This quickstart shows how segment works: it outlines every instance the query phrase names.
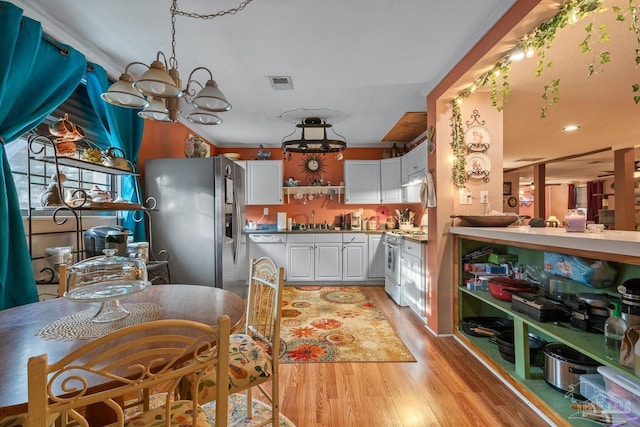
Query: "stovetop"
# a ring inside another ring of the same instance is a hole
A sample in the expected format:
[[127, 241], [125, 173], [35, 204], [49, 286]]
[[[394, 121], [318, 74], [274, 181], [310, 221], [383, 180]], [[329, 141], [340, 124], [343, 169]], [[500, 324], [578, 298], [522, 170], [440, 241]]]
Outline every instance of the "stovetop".
[[387, 234], [390, 234], [398, 236], [424, 236], [428, 235], [428, 232], [419, 230], [393, 230], [391, 231], [386, 231]]

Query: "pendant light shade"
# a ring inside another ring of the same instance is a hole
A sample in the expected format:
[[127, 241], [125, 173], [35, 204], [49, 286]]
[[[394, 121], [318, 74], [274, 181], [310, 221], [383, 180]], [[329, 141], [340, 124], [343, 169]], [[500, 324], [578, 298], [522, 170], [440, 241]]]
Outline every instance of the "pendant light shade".
[[187, 115], [187, 119], [191, 122], [196, 124], [209, 125], [217, 125], [222, 123], [222, 119], [214, 113], [198, 109], [197, 108], [194, 112]]
[[218, 87], [216, 82], [213, 80], [208, 80], [204, 88], [199, 91], [193, 99], [193, 103], [199, 108], [209, 111], [216, 112], [223, 112], [231, 109], [231, 104], [226, 99], [224, 95]]
[[130, 75], [125, 73], [120, 76], [119, 80], [110, 86], [107, 92], [101, 94], [101, 98], [107, 102], [119, 106], [129, 108], [142, 108], [147, 107], [149, 103], [140, 92], [133, 87], [133, 79]]
[[169, 117], [169, 111], [166, 107], [164, 100], [151, 98], [150, 99], [149, 105], [142, 110], [143, 111], [138, 112], [138, 116], [144, 119], [149, 119], [157, 121], [167, 122], [171, 121]]
[[148, 71], [143, 74], [138, 81], [134, 82], [133, 86], [142, 93], [149, 96], [163, 98], [176, 97], [181, 96], [182, 92], [176, 85], [175, 81], [170, 76], [166, 70], [164, 64], [158, 60], [154, 60]]

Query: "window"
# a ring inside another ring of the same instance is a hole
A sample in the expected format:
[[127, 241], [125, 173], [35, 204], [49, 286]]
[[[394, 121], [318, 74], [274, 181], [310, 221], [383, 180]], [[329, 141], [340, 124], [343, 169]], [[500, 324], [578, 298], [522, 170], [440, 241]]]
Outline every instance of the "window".
[[[29, 155], [35, 153], [39, 156], [54, 156], [53, 147], [49, 144], [44, 144], [35, 138], [29, 148], [29, 134], [5, 146], [17, 190], [20, 206], [25, 216], [29, 207], [38, 208], [42, 206], [41, 201], [42, 192], [46, 189], [55, 173], [55, 164], [36, 161], [29, 162]], [[62, 104], [34, 132], [43, 135], [48, 134], [48, 125], [67, 114], [71, 122], [82, 127], [86, 136], [78, 145], [88, 140], [106, 146], [110, 145], [107, 133], [101, 125], [89, 99], [85, 84], [81, 83], [70, 97]], [[97, 172], [85, 171], [63, 166], [60, 171], [67, 177], [64, 186], [66, 192], [65, 197], [69, 197], [74, 190], [81, 189], [91, 189], [95, 184], [112, 193], [117, 192], [116, 182], [112, 176]], [[36, 210], [31, 213], [37, 215], [44, 212]]]

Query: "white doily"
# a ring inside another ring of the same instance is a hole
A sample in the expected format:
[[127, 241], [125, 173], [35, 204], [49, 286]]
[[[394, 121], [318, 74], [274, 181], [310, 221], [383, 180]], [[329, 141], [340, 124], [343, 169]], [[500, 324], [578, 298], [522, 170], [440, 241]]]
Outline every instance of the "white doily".
[[108, 334], [116, 330], [139, 323], [160, 319], [162, 312], [161, 307], [153, 303], [126, 303], [121, 306], [131, 313], [125, 318], [111, 322], [103, 323], [96, 323], [91, 320], [98, 310], [98, 308], [88, 309], [59, 319], [36, 332], [36, 335], [42, 336], [45, 339], [67, 341], [73, 340], [97, 338]]

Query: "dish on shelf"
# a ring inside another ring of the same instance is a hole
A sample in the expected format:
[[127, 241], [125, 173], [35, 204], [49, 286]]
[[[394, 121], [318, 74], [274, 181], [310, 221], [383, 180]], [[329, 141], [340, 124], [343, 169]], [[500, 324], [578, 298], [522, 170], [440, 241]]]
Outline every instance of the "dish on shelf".
[[489, 158], [485, 154], [479, 153], [472, 153], [467, 156], [466, 161], [466, 171], [468, 175], [472, 178], [484, 178], [489, 175], [491, 168], [491, 162]]
[[485, 127], [477, 125], [470, 127], [465, 133], [465, 139], [466, 145], [469, 151], [476, 152], [482, 152], [487, 150], [490, 146], [491, 141], [489, 133]]

